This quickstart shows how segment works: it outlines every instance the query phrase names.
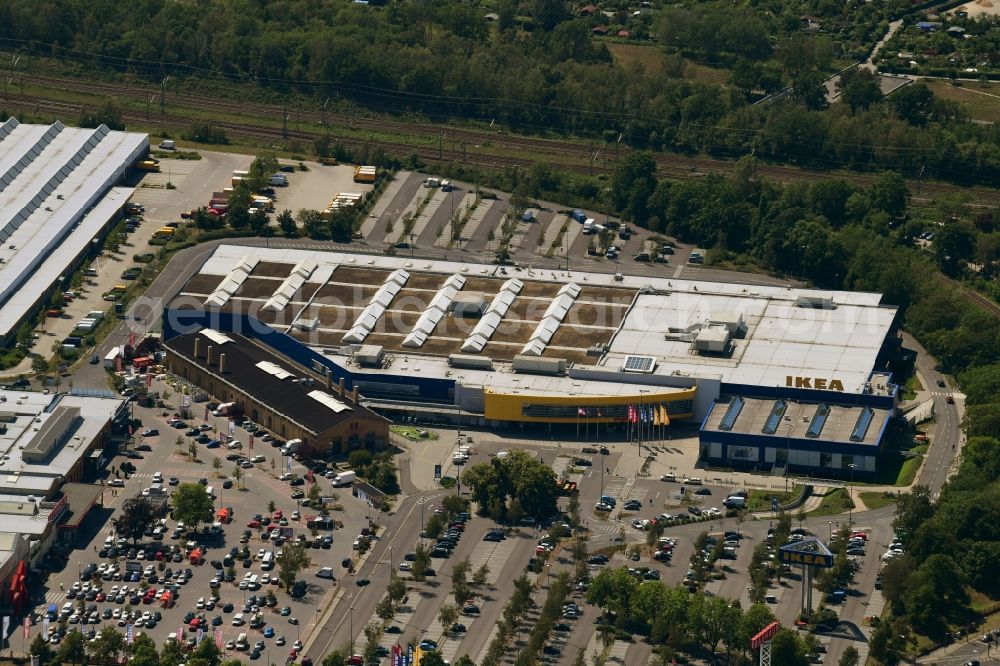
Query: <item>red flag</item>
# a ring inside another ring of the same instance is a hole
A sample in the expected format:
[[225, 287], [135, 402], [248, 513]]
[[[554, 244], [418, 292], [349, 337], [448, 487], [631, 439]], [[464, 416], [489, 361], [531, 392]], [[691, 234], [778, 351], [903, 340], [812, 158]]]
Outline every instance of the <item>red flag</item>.
[[630, 405], [628, 409], [628, 416], [629, 422], [634, 423], [638, 423], [638, 413], [634, 406]]
[[254, 439], [254, 435], [250, 433], [248, 443], [249, 449], [253, 450]]
[[23, 620], [23, 635], [25, 639], [29, 639], [30, 627], [30, 618], [26, 616]]

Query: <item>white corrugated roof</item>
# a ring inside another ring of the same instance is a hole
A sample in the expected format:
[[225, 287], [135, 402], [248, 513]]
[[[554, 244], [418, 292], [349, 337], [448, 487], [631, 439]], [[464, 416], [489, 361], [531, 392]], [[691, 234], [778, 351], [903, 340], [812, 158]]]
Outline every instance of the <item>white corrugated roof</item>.
[[345, 411], [350, 411], [352, 408], [346, 404], [338, 400], [333, 396], [322, 391], [314, 390], [306, 394], [310, 397], [324, 405], [328, 408], [337, 413]]

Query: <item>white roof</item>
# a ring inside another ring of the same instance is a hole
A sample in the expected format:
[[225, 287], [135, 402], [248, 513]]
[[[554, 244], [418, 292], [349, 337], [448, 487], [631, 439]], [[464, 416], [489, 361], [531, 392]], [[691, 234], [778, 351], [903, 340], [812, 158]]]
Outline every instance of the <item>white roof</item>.
[[213, 342], [220, 345], [233, 342], [233, 340], [223, 333], [209, 328], [203, 328], [199, 332]]
[[[27, 314], [44, 291], [64, 273], [80, 251], [94, 239], [132, 193], [131, 189], [111, 190], [128, 166], [146, 150], [149, 141], [145, 134], [112, 132], [103, 127], [95, 130], [67, 128], [58, 123], [51, 126], [25, 125], [9, 121], [0, 126], [0, 216], [0, 335], [5, 335]], [[107, 199], [101, 200], [110, 190], [114, 194]]]
[[[7, 425], [6, 432], [0, 434], [0, 493], [44, 495], [61, 482], [58, 478], [67, 475], [108, 422], [125, 403], [124, 399], [0, 390], [0, 412], [8, 412], [17, 415]], [[69, 439], [41, 463], [26, 462], [21, 454], [40, 430], [36, 430], [56, 413], [52, 410], [57, 406], [79, 409], [80, 419], [69, 434]]]
[[309, 397], [319, 402], [336, 413], [338, 413], [351, 410], [351, 407], [335, 398], [331, 395], [323, 391], [313, 390], [308, 393]]
[[[718, 294], [675, 292], [665, 295], [640, 295], [611, 342], [609, 353], [601, 364], [613, 367], [623, 361], [626, 355], [653, 355], [658, 361], [657, 374], [717, 375], [729, 383], [784, 387], [788, 376], [841, 380], [846, 392], [859, 392], [863, 389], [894, 318], [895, 309], [875, 306], [860, 299], [847, 299], [844, 292], [831, 292], [838, 305], [832, 310], [798, 307], [791, 301]], [[742, 314], [747, 334], [732, 340], [734, 351], [728, 358], [692, 355], [689, 341], [666, 339], [671, 328], [683, 328], [693, 323], [715, 320], [715, 313], [727, 315]]]
[[[895, 317], [895, 308], [882, 306], [880, 293], [832, 291], [625, 275], [619, 281], [611, 274], [553, 269], [525, 269], [456, 261], [440, 261], [405, 257], [277, 248], [254, 248], [261, 261], [295, 264], [307, 258], [318, 262], [317, 274], [329, 274], [326, 267], [341, 264], [373, 267], [384, 270], [496, 277], [514, 283], [524, 280], [545, 281], [565, 285], [615, 287], [647, 291], [637, 295], [600, 362], [598, 369], [619, 369], [628, 355], [652, 356], [657, 360], [654, 375], [690, 376], [748, 385], [786, 386], [786, 376], [840, 380], [846, 393], [862, 391]], [[714, 321], [732, 321], [742, 315], [743, 331], [732, 339], [732, 355], [699, 355], [691, 353], [691, 340], [667, 339], [672, 328], [696, 331]], [[200, 271], [221, 276], [242, 259], [246, 248], [221, 244]], [[828, 298], [835, 309], [816, 309], [796, 306], [800, 296]], [[476, 330], [462, 344], [463, 353], [478, 353], [486, 344]], [[437, 375], [436, 358], [424, 355], [420, 365], [423, 376]], [[546, 347], [537, 339], [528, 341], [523, 353], [540, 355]], [[363, 329], [349, 332], [344, 342], [361, 342], [368, 333]], [[399, 359], [392, 366], [376, 372], [399, 373]], [[564, 306], [557, 297], [552, 303], [554, 315]], [[443, 361], [440, 377], [451, 371]], [[571, 299], [572, 287], [560, 298]]]
[[256, 367], [274, 376], [279, 380], [283, 380], [294, 375], [291, 373], [280, 366], [270, 361], [261, 361], [256, 363]]

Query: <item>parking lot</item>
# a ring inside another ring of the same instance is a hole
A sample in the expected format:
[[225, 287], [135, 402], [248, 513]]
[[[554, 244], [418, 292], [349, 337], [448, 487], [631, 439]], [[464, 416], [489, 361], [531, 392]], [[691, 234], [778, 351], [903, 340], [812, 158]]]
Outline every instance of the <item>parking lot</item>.
[[[51, 575], [44, 588], [44, 601], [36, 606], [37, 618], [42, 618], [53, 603], [70, 626], [89, 632], [106, 625], [133, 626], [162, 644], [172, 632], [184, 641], [197, 639], [199, 628], [221, 631], [223, 642], [235, 641], [240, 633], [249, 633], [248, 648], [262, 640], [261, 658], [276, 659], [287, 656], [301, 636], [303, 624], [312, 619], [321, 600], [334, 590], [345, 570], [341, 560], [358, 555], [353, 549], [354, 541], [376, 513], [344, 489], [334, 490], [330, 481], [317, 475], [322, 495], [336, 495], [342, 509], [330, 512], [343, 528], [309, 530], [305, 522], [318, 511], [300, 506], [292, 497], [308, 485], [293, 486], [278, 478], [289, 469], [287, 459], [257, 435], [257, 443], [249, 450], [249, 434], [238, 429], [233, 436], [242, 442], [244, 455], [264, 457], [258, 464], [243, 464], [241, 483], [231, 483], [236, 462], [225, 459], [236, 451], [196, 444], [197, 460], [187, 458], [190, 426], [202, 426], [212, 439], [229, 428], [225, 418], [198, 419], [176, 428], [167, 423], [164, 411], [136, 407], [136, 417], [143, 421], [143, 430], [152, 429], [160, 433], [138, 438], [140, 451], [128, 458], [138, 469], [127, 480], [121, 474], [109, 476], [104, 505], [116, 511], [126, 498], [139, 494], [154, 484], [154, 475], [161, 474], [168, 493], [176, 483], [200, 481], [214, 489], [216, 509], [232, 508], [232, 521], [220, 525], [218, 535], [204, 528], [196, 534], [181, 535], [174, 520], [167, 518], [161, 538], [150, 535], [135, 545], [119, 542], [118, 552], [110, 521], [95, 533], [89, 544], [80, 544], [64, 570]], [[277, 585], [277, 567], [270, 568], [264, 561], [276, 556], [282, 547], [273, 543], [267, 528], [289, 527], [289, 538], [306, 538], [311, 563], [297, 577], [305, 582], [304, 595], [295, 599]], [[289, 471], [301, 480], [308, 471], [294, 460]], [[195, 547], [203, 552], [202, 563], [193, 562], [188, 555]], [[174, 604], [161, 603], [164, 589], [174, 594]], [[255, 514], [273, 524], [251, 527]], [[89, 580], [84, 574], [103, 565], [105, 570]], [[335, 580], [315, 575], [327, 566]], [[217, 475], [212, 462], [218, 456], [222, 464]], [[59, 624], [51, 622], [49, 632], [59, 632]], [[115, 471], [126, 457], [117, 457], [114, 462]], [[249, 625], [258, 611], [260, 624]], [[267, 511], [271, 502], [280, 514]], [[236, 549], [230, 570], [228, 557]], [[204, 405], [194, 404], [196, 413]]]

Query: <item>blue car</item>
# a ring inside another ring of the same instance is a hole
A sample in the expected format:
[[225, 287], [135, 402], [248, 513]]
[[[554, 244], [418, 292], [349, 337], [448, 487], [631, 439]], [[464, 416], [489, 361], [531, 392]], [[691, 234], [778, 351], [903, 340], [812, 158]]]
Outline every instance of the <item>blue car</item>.
[[219, 440], [213, 439], [206, 444], [206, 448], [211, 449], [219, 448], [220, 444]]
[[419, 646], [421, 650], [428, 651], [432, 651], [438, 649], [438, 644], [434, 641], [430, 639], [425, 639], [420, 642]]
[[273, 637], [275, 633], [273, 628], [269, 626], [264, 630], [263, 634], [265, 638], [271, 638]]

